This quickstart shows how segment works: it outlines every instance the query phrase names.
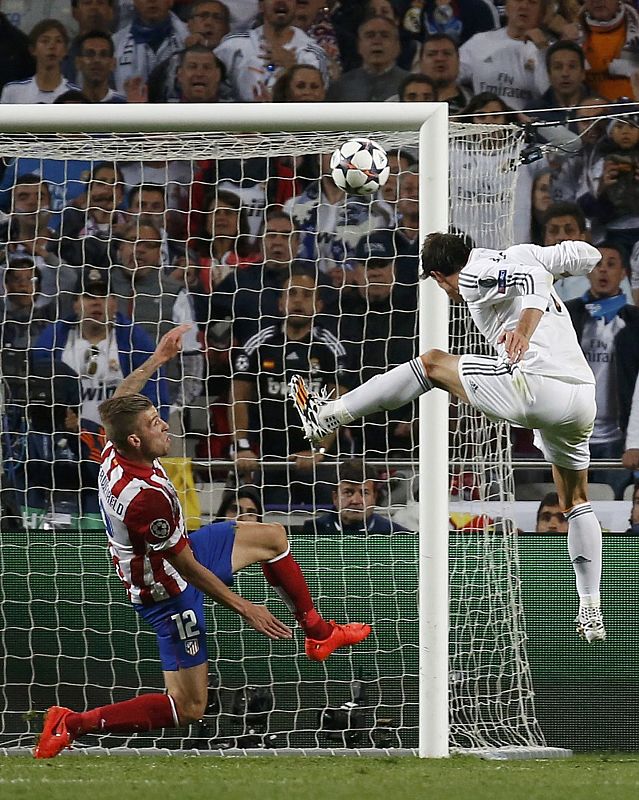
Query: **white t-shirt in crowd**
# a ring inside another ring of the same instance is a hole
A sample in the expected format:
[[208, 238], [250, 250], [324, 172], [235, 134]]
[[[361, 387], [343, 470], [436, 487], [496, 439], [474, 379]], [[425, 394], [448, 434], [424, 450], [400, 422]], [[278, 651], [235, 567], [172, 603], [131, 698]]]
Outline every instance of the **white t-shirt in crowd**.
[[78, 92], [79, 88], [64, 77], [58, 86], [52, 91], [44, 91], [39, 88], [34, 74], [32, 78], [22, 81], [10, 82], [4, 86], [0, 95], [0, 103], [7, 104], [33, 104], [52, 103], [61, 95], [68, 91], [74, 90]]
[[514, 39], [508, 35], [505, 28], [474, 34], [460, 49], [460, 73], [459, 82], [471, 86], [474, 94], [489, 92], [497, 95], [508, 105], [516, 110], [521, 110], [528, 105], [537, 101], [549, 86], [544, 54], [533, 42]]

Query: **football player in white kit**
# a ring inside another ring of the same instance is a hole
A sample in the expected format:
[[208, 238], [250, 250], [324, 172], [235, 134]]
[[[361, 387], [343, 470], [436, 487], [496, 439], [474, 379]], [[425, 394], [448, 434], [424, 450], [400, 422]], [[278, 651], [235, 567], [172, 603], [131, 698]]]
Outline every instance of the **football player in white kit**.
[[601, 552], [602, 546], [601, 528], [588, 500], [589, 441], [596, 413], [594, 376], [581, 350], [567, 310], [551, 286], [556, 275], [589, 273], [602, 258], [598, 250], [584, 241], [566, 241], [548, 248], [525, 243], [500, 251], [469, 247], [464, 239], [454, 234], [432, 233], [426, 238], [422, 252], [423, 276], [432, 277], [453, 301], [465, 301], [478, 329], [495, 349], [496, 355], [454, 355], [435, 349], [368, 381], [335, 400], [309, 393], [300, 375], [291, 380], [291, 395], [301, 416], [307, 438], [316, 443], [333, 430], [365, 415], [400, 407], [433, 388], [442, 388], [481, 410], [487, 417], [534, 430], [535, 442], [551, 465], [560, 503], [568, 522], [568, 549], [575, 573], [579, 600], [576, 632], [589, 642], [606, 639], [600, 603]]

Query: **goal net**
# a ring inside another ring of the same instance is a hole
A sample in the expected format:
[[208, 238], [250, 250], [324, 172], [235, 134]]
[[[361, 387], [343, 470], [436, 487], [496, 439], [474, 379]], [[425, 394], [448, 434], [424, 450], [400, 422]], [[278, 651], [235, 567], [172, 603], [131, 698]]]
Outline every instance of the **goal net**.
[[[219, 505], [256, 508], [265, 521], [283, 521], [321, 612], [328, 618], [372, 621], [374, 634], [362, 645], [319, 664], [306, 660], [299, 630], [291, 642], [270, 642], [219, 606], [209, 604], [210, 684], [207, 714], [197, 725], [133, 738], [86, 736], [76, 746], [188, 749], [217, 752], [270, 748], [415, 750], [418, 745], [418, 553], [416, 486], [420, 460], [416, 406], [401, 409], [347, 430], [321, 464], [305, 469], [289, 456], [301, 449], [298, 428], [286, 405], [286, 385], [301, 350], [283, 343], [304, 329], [307, 297], [292, 289], [312, 287], [315, 343], [306, 374], [320, 385], [350, 387], [417, 354], [418, 232], [417, 131], [367, 130], [268, 133], [1, 134], [5, 171], [0, 190], [4, 237], [3, 284], [2, 507], [0, 636], [4, 653], [0, 699], [0, 746], [29, 746], [40, 723], [33, 716], [55, 703], [80, 709], [122, 700], [163, 685], [154, 636], [132, 612], [108, 559], [96, 506], [95, 485], [100, 438], [96, 407], [174, 323], [194, 323], [182, 355], [148, 390], [176, 434], [170, 467], [193, 527], [217, 518]], [[465, 748], [544, 744], [535, 716], [521, 604], [515, 530], [507, 518], [476, 517], [469, 511], [454, 518], [450, 544], [450, 744]], [[508, 127], [450, 125], [451, 224], [483, 246], [502, 247], [511, 242], [519, 132]], [[456, 403], [451, 409], [449, 490], [455, 500], [513, 500], [508, 431]], [[326, 154], [355, 135], [373, 138], [391, 153], [392, 175], [382, 193], [370, 200], [340, 195], [326, 178]], [[375, 471], [379, 488], [375, 501], [382, 532], [321, 527], [342, 471], [359, 456]], [[237, 591], [289, 621], [288, 612], [254, 567], [236, 577]], [[483, 347], [467, 316], [451, 305], [450, 348], [460, 352]], [[258, 458], [250, 471], [239, 469], [228, 454], [235, 427]], [[387, 534], [391, 520], [404, 529]], [[309, 268], [319, 285], [307, 284]]]

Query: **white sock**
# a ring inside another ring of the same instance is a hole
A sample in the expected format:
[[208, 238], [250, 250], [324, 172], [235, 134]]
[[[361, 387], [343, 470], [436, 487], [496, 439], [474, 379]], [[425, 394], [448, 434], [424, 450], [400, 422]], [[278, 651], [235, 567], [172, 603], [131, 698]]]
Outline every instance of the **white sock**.
[[575, 573], [577, 589], [581, 604], [585, 606], [599, 606], [599, 597], [602, 566], [602, 538], [601, 527], [589, 503], [584, 503], [574, 507], [566, 515], [568, 522], [568, 550]]
[[420, 358], [417, 358], [396, 367], [385, 373], [375, 376], [358, 387], [323, 407], [319, 415], [320, 423], [328, 416], [335, 417], [340, 424], [348, 424], [358, 418], [381, 411], [389, 411], [400, 407], [413, 400], [434, 387], [428, 378]]

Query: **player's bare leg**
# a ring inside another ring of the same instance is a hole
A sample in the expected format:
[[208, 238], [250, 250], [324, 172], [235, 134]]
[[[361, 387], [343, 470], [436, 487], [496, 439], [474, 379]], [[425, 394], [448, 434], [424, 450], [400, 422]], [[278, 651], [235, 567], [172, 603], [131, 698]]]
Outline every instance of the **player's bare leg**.
[[325, 620], [315, 608], [309, 589], [301, 569], [291, 554], [286, 532], [282, 525], [250, 522], [237, 522], [232, 556], [232, 567], [234, 572], [254, 563], [260, 563], [266, 579], [279, 595], [293, 614], [305, 633], [305, 652], [311, 660], [323, 661], [338, 648], [359, 643], [371, 633], [370, 624], [356, 622], [343, 624]]
[[390, 411], [402, 406], [434, 388], [441, 388], [468, 402], [467, 396], [458, 374], [459, 357], [434, 348], [417, 358], [372, 378], [353, 390], [333, 400], [308, 390], [301, 376], [294, 376], [290, 385], [290, 394], [300, 415], [306, 437], [313, 443], [318, 443], [328, 434], [342, 425], [347, 425], [359, 418], [382, 411]]
[[602, 543], [601, 528], [588, 500], [588, 469], [573, 470], [553, 465], [553, 477], [557, 489], [560, 506], [565, 510], [565, 515], [568, 521], [568, 549], [575, 573], [580, 602], [579, 610], [576, 620], [578, 634], [588, 642], [605, 640], [606, 633], [603, 621], [600, 600], [600, 585], [602, 566]]
[[185, 725], [201, 719], [206, 710], [208, 695], [208, 662], [194, 666], [173, 671], [163, 671], [164, 681], [167, 691], [174, 704], [177, 717], [176, 724]]

